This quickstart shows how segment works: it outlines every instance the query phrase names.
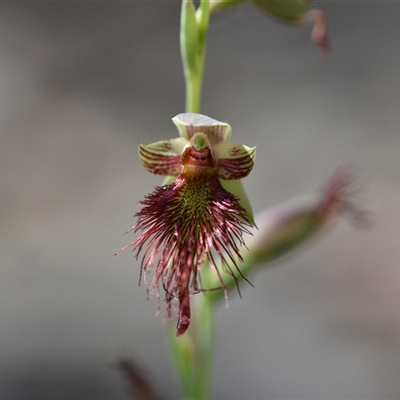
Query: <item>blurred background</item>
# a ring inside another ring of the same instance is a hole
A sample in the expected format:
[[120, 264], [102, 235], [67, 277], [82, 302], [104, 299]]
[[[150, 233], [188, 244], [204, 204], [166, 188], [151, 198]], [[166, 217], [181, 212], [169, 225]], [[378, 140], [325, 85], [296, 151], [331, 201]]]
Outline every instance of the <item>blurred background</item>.
[[[147, 301], [145, 288], [138, 288], [139, 264], [128, 251], [114, 258], [113, 253], [135, 237], [122, 234], [133, 225], [138, 201], [162, 181], [143, 170], [137, 155], [137, 145], [177, 136], [171, 118], [184, 110], [184, 86], [179, 50], [179, 1], [1, 3], [0, 10], [0, 399], [125, 399], [123, 378], [112, 365], [122, 357], [133, 357], [148, 373], [162, 399], [178, 399], [182, 396], [169, 355], [162, 315], [156, 318], [157, 300]], [[216, 314], [216, 344], [212, 399], [384, 399], [400, 397], [400, 155], [400, 57], [399, 2], [319, 2], [329, 17], [333, 53], [327, 60], [309, 41], [311, 28], [298, 29], [279, 24], [247, 5], [212, 17], [205, 74], [203, 113], [233, 125], [233, 140], [257, 147], [257, 165], [244, 183], [256, 212], [299, 195], [315, 193], [335, 166], [352, 163], [363, 184], [362, 206], [372, 211], [373, 225], [360, 231], [343, 219], [332, 231], [297, 254], [249, 277], [255, 287], [242, 283], [243, 299], [231, 294], [229, 313], [222, 305]]]

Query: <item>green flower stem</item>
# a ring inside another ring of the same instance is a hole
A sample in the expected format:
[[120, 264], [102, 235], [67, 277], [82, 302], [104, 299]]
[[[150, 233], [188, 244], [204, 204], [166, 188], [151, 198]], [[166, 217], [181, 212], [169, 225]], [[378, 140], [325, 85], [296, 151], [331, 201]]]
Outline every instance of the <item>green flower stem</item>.
[[190, 73], [190, 77], [186, 78], [188, 82], [186, 86], [187, 95], [186, 106], [186, 111], [188, 112], [199, 113], [200, 109], [200, 99], [201, 95], [197, 96], [192, 95], [192, 93], [200, 94], [202, 87], [202, 76], [197, 73]]
[[[200, 294], [192, 298], [192, 310], [191, 323], [187, 332], [179, 337], [175, 337], [176, 327], [169, 325], [168, 332], [175, 361], [186, 398], [192, 400], [205, 400], [209, 398], [210, 382], [213, 357], [213, 303], [205, 296]], [[209, 0], [201, 0], [199, 8], [195, 10], [192, 0], [182, 0], [180, 42], [186, 89], [186, 112], [199, 113], [201, 108], [201, 101], [206, 45], [210, 14]]]
[[207, 38], [210, 14], [209, 0], [202, 0], [197, 11], [194, 9], [193, 0], [183, 0], [181, 12], [181, 28], [180, 39], [182, 60], [184, 72], [186, 88], [186, 112], [199, 113], [201, 108], [201, 99]]

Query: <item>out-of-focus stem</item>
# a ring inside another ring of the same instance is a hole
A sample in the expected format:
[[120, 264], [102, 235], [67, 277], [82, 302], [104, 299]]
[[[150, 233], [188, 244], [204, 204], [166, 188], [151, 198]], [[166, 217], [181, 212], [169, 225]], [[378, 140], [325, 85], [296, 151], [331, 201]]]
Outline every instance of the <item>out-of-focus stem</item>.
[[192, 310], [191, 323], [186, 333], [178, 337], [176, 335], [176, 328], [172, 325], [168, 325], [168, 331], [171, 344], [180, 379], [187, 399], [194, 400], [205, 400], [209, 398], [209, 394], [213, 359], [213, 309], [215, 305], [208, 297], [201, 294], [199, 294], [192, 299]]

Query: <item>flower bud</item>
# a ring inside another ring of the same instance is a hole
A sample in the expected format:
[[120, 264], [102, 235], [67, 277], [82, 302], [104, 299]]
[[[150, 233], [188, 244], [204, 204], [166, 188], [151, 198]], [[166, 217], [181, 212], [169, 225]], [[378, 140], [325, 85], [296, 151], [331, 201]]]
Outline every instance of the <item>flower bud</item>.
[[350, 201], [349, 196], [353, 181], [352, 176], [347, 169], [340, 169], [332, 176], [317, 199], [313, 201], [301, 199], [293, 200], [265, 211], [256, 218], [259, 230], [255, 232], [253, 237], [247, 240], [248, 252], [243, 255], [246, 264], [254, 264], [270, 261], [294, 249], [319, 233], [326, 227], [332, 224], [345, 211], [352, 211], [356, 210]]
[[359, 209], [353, 200], [354, 178], [350, 171], [346, 168], [339, 168], [330, 178], [317, 198], [313, 199], [297, 199], [281, 204], [256, 215], [256, 221], [259, 229], [249, 229], [250, 235], [244, 237], [246, 242], [246, 249], [241, 252], [242, 260], [233, 260], [226, 265], [232, 270], [236, 267], [240, 272], [240, 279], [232, 274], [221, 271], [221, 275], [210, 274], [203, 277], [209, 287], [217, 288], [221, 276], [225, 284], [225, 291], [215, 290], [207, 293], [209, 301], [215, 303], [227, 297], [226, 287], [237, 287], [241, 278], [247, 280], [248, 276], [258, 265], [272, 261], [285, 254], [295, 249], [330, 226], [345, 212], [349, 214], [353, 221], [359, 225], [368, 222], [364, 211]]
[[[313, 28], [311, 36], [311, 40], [325, 53], [328, 54], [330, 50], [330, 44], [327, 35], [327, 26], [328, 26], [326, 14], [322, 10], [312, 8], [310, 0], [249, 0], [261, 11], [282, 22], [302, 26], [312, 24]], [[227, 9], [245, 2], [245, 0], [210, 0], [210, 11], [211, 13]]]
[[311, 36], [311, 40], [325, 53], [329, 53], [330, 47], [329, 41], [327, 35], [327, 19], [326, 15], [322, 10], [311, 8], [309, 0], [292, 0], [288, 1], [284, 0], [251, 0], [255, 6], [272, 17], [284, 22], [297, 25], [304, 25], [313, 24], [313, 28]]

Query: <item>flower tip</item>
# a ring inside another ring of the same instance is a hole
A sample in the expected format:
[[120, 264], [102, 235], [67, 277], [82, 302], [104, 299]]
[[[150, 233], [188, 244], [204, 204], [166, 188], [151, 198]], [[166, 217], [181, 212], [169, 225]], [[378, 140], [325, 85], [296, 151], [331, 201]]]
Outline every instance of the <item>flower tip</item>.
[[354, 172], [351, 168], [345, 166], [337, 169], [333, 174], [323, 189], [319, 206], [319, 211], [322, 218], [329, 220], [338, 215], [342, 214], [346, 214], [355, 225], [362, 227], [367, 227], [370, 225], [369, 216], [369, 212], [362, 207], [357, 200], [357, 194], [360, 188]]
[[312, 42], [318, 46], [324, 55], [328, 56], [331, 51], [331, 45], [327, 34], [328, 26], [328, 20], [325, 12], [319, 9], [311, 9], [303, 15], [303, 24], [313, 24], [313, 30], [312, 28], [311, 38]]
[[[132, 242], [128, 244], [116, 252], [114, 255], [115, 256], [119, 255], [119, 254], [128, 248], [133, 246], [134, 244], [134, 242]], [[128, 233], [132, 230], [125, 232]]]
[[178, 319], [176, 336], [178, 337], [184, 334], [187, 330], [190, 324], [190, 317], [191, 313], [190, 308], [190, 297], [188, 293], [184, 293], [180, 299], [179, 314]]
[[352, 184], [355, 178], [349, 168], [341, 167], [336, 170], [332, 175], [323, 189], [319, 206], [320, 214], [325, 216], [330, 215], [336, 212], [340, 207], [347, 196], [349, 191], [349, 188]]
[[176, 337], [180, 337], [182, 335], [186, 332], [188, 328], [190, 323], [190, 319], [184, 318], [184, 320], [180, 319], [178, 322], [177, 328]]

